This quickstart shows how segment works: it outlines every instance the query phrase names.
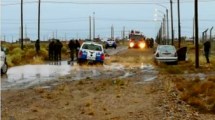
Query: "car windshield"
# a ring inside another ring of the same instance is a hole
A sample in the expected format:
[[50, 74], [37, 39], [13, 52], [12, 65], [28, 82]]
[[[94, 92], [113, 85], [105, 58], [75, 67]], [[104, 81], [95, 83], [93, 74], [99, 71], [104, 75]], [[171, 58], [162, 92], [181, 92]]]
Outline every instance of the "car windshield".
[[106, 41], [115, 41], [110, 39], [108, 40]]
[[143, 38], [143, 36], [141, 35], [134, 35], [130, 36], [130, 39], [136, 41], [142, 40]]
[[102, 51], [102, 47], [98, 45], [92, 44], [84, 44], [82, 48], [85, 49], [98, 51]]
[[159, 46], [159, 48], [158, 48], [160, 52], [171, 52], [175, 51], [175, 48], [172, 46]]

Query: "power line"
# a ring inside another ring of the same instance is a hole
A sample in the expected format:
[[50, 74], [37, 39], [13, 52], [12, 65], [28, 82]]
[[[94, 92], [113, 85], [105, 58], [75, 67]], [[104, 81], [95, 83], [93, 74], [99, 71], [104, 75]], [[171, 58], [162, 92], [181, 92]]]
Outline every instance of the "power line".
[[[82, 2], [78, 1], [80, 2], [70, 1], [42, 1], [42, 3], [57, 4], [168, 4], [169, 2], [170, 1], [156, 2], [158, 1], [154, 2], [150, 2], [149, 0], [149, 2], [135, 1], [137, 2], [133, 1], [124, 1], [118, 2], [120, 1], [110, 2]], [[6, 4], [1, 4], [2, 8], [4, 6], [19, 5], [21, 3], [4, 3]], [[28, 1], [26, 2], [22, 3], [24, 4], [30, 4], [37, 3], [37, 1]], [[182, 3], [189, 3], [194, 1], [191, 0], [188, 0], [184, 1], [179, 1]], [[205, 0], [203, 1], [204, 0], [198, 2], [215, 2], [215, 0]], [[177, 2], [172, 2], [175, 3]]]

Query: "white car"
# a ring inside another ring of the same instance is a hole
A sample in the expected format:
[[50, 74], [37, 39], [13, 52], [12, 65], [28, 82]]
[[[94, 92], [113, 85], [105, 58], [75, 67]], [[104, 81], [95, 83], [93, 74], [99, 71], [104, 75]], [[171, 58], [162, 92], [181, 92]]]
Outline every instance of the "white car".
[[178, 60], [177, 52], [175, 46], [169, 45], [158, 45], [156, 50], [154, 54], [154, 58], [156, 63], [161, 62], [167, 62], [165, 63], [171, 62], [177, 64]]
[[6, 74], [7, 72], [8, 66], [6, 60], [6, 56], [5, 51], [1, 46], [1, 51], [0, 55], [1, 59], [1, 64], [0, 62], [1, 66], [1, 74]]
[[77, 61], [79, 64], [84, 62], [93, 63], [99, 63], [103, 64], [105, 57], [104, 50], [102, 45], [95, 42], [86, 42], [82, 43], [81, 47], [80, 47], [78, 55], [78, 59]]
[[110, 47], [114, 47], [116, 50], [117, 45], [115, 40], [109, 39], [106, 41], [105, 47], [106, 49]]

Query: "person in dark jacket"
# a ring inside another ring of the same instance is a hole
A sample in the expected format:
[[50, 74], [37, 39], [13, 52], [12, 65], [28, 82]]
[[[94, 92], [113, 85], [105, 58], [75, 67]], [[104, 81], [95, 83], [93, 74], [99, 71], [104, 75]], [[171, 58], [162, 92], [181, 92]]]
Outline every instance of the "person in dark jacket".
[[78, 40], [76, 40], [75, 43], [75, 49], [76, 57], [78, 60], [78, 54], [80, 46], [80, 44]]
[[56, 54], [56, 60], [61, 60], [61, 50], [63, 46], [63, 44], [59, 41], [61, 40], [57, 40], [55, 44]]
[[207, 63], [210, 63], [209, 56], [211, 45], [210, 41], [208, 39], [204, 44], [204, 51]]
[[35, 43], [35, 47], [37, 55], [39, 55], [40, 47], [39, 40], [37, 39]]
[[71, 61], [74, 61], [74, 55], [76, 47], [76, 45], [74, 41], [72, 40], [71, 39], [68, 45], [68, 46], [70, 50], [70, 55]]
[[54, 60], [54, 44], [55, 44], [53, 40], [49, 43], [49, 47], [48, 45], [49, 49], [48, 50], [49, 52], [49, 60]]

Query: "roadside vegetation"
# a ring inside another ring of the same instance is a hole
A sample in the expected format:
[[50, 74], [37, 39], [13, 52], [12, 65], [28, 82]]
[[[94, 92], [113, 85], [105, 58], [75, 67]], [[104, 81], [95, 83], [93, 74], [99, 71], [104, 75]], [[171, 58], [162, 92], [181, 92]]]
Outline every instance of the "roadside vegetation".
[[[215, 56], [213, 55], [210, 56], [210, 64], [207, 64], [203, 52], [203, 46], [200, 45], [199, 60], [199, 68], [195, 68], [195, 48], [193, 44], [190, 44], [186, 47], [188, 47], [188, 60], [186, 61], [181, 61], [177, 64], [179, 65], [174, 65], [160, 64], [158, 69], [159, 69], [161, 75], [166, 76], [163, 80], [163, 84], [165, 85], [166, 90], [168, 94], [172, 94], [171, 92], [175, 90], [176, 97], [185, 102], [201, 113], [210, 113], [215, 114], [215, 78], [214, 74], [215, 68]], [[200, 74], [201, 75], [202, 73], [203, 77], [201, 78]], [[203, 76], [206, 75], [205, 77]]]
[[[25, 45], [23, 50], [20, 48], [20, 44], [6, 44], [2, 45], [6, 48], [7, 60], [7, 62], [9, 66], [10, 67], [19, 65], [30, 64], [41, 64], [46, 62], [44, 61], [48, 61], [48, 43], [41, 43], [39, 55], [36, 54], [35, 47], [33, 43], [32, 43]], [[62, 50], [62, 58], [64, 59], [68, 59], [67, 46], [68, 45], [64, 44]]]

